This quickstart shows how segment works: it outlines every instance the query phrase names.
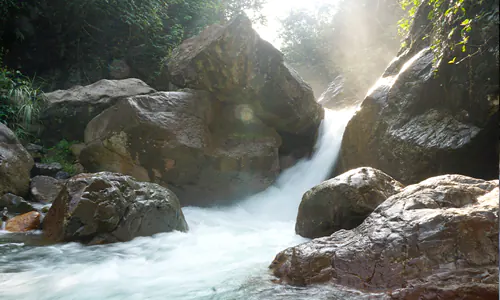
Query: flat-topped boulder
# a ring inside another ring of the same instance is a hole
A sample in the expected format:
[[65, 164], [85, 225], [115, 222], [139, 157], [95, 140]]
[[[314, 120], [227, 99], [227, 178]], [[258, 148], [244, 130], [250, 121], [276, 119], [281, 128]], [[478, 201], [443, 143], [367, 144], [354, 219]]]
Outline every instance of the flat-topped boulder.
[[110, 80], [104, 79], [86, 86], [75, 86], [67, 90], [59, 90], [45, 94], [47, 99], [47, 106], [42, 113], [41, 118], [44, 125], [43, 138], [44, 142], [54, 144], [63, 139], [70, 141], [82, 141], [85, 128], [89, 121], [106, 109], [112, 106], [120, 99], [124, 97], [151, 93], [155, 90], [139, 79], [130, 78], [121, 80]]

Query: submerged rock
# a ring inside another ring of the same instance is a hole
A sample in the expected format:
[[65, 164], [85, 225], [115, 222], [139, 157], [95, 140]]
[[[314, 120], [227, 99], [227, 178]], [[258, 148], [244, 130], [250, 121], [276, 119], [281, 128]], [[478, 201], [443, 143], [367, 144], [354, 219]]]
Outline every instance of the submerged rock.
[[71, 178], [65, 185], [63, 190], [58, 196], [44, 219], [43, 227], [44, 235], [54, 242], [71, 241], [77, 241], [85, 243], [97, 244], [121, 241], [128, 241], [139, 236], [150, 236], [157, 233], [175, 231], [187, 231], [188, 227], [176, 196], [169, 190], [156, 184], [135, 181], [132, 177], [123, 175], [103, 172], [94, 174], [81, 174]]
[[314, 138], [324, 114], [322, 107], [316, 102], [311, 88], [296, 72], [284, 63], [283, 54], [266, 41], [260, 38], [256, 31], [252, 27], [251, 21], [244, 15], [237, 17], [223, 26], [217, 24], [210, 26], [197, 36], [186, 40], [174, 51], [168, 62], [168, 70], [172, 82], [179, 87], [185, 87], [207, 91], [220, 101], [237, 105], [246, 104], [250, 112], [266, 124], [279, 132], [287, 133], [291, 136], [282, 136], [284, 147], [296, 140], [312, 137], [304, 140], [308, 142], [299, 146], [312, 149], [314, 142]]
[[52, 177], [46, 176], [37, 176], [31, 179], [30, 189], [32, 200], [42, 203], [46, 204], [47, 203], [52, 203], [62, 189], [65, 182]]
[[85, 133], [86, 146], [79, 155], [80, 162], [89, 172], [106, 171], [117, 172], [133, 176], [139, 180], [158, 183], [169, 188], [178, 195], [183, 205], [206, 205], [222, 202], [263, 190], [273, 183], [279, 172], [278, 150], [280, 138], [277, 132], [252, 116], [245, 106], [225, 105], [214, 102], [206, 92], [184, 91], [182, 92], [161, 92], [149, 95], [137, 96], [125, 99], [113, 107], [108, 109], [90, 122]]
[[34, 211], [35, 209], [32, 204], [27, 201], [21, 197], [10, 193], [7, 193], [0, 197], [0, 210], [6, 209], [9, 213], [16, 214], [23, 214], [29, 212]]
[[43, 138], [44, 142], [56, 143], [63, 139], [70, 141], [82, 141], [85, 128], [89, 121], [103, 111], [116, 103], [120, 98], [130, 96], [152, 93], [154, 90], [142, 81], [138, 79], [131, 78], [122, 80], [108, 80], [104, 79], [86, 86], [76, 86], [66, 90], [59, 90], [46, 94], [48, 103], [46, 108], [43, 112], [41, 118], [45, 128], [43, 132]]
[[24, 232], [39, 229], [41, 222], [41, 215], [38, 211], [33, 211], [8, 219], [5, 228], [5, 230], [12, 232]]
[[361, 224], [364, 220], [379, 204], [383, 202], [389, 197], [401, 191], [403, 185], [381, 171], [371, 168], [358, 168], [345, 173], [322, 183], [314, 187], [304, 194], [299, 207], [295, 230], [297, 234], [309, 238], [313, 238], [327, 236], [341, 229], [351, 229], [356, 227]]
[[385, 201], [359, 226], [351, 230], [340, 230], [327, 237], [319, 238], [288, 249], [278, 254], [270, 267], [283, 282], [295, 285], [306, 285], [327, 282], [372, 292], [386, 292], [398, 299], [413, 299], [421, 291], [423, 295], [432, 295], [435, 291], [436, 297], [443, 300], [442, 295], [457, 295], [463, 292], [473, 294], [478, 300], [481, 295], [498, 295], [498, 200], [499, 194], [498, 181], [486, 181], [458, 175], [445, 175], [428, 179], [418, 184], [409, 186]]
[[10, 193], [22, 196], [27, 195], [29, 189], [30, 171], [34, 164], [33, 158], [31, 156], [21, 144], [12, 131], [0, 122], [0, 196], [6, 193]]

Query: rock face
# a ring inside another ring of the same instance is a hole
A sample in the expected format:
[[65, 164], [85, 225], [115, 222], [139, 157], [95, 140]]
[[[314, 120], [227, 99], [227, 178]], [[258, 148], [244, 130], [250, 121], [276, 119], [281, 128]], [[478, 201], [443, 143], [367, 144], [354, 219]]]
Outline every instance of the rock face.
[[171, 191], [156, 184], [139, 182], [128, 176], [104, 172], [93, 174], [81, 174], [71, 178], [66, 184], [63, 190], [58, 196], [44, 219], [43, 233], [50, 239], [57, 242], [64, 241], [76, 241], [94, 244], [121, 241], [127, 241], [139, 236], [149, 236], [157, 233], [175, 231], [187, 231], [188, 227], [182, 212], [177, 198]]
[[31, 156], [21, 144], [12, 131], [3, 124], [0, 123], [0, 196], [6, 193], [11, 193], [22, 196], [26, 195], [29, 189], [30, 171], [34, 164], [33, 158]]
[[41, 214], [36, 211], [31, 211], [33, 212], [26, 213], [12, 218], [8, 220], [5, 229], [11, 232], [24, 232], [32, 230], [35, 230], [39, 228], [41, 223]]
[[[445, 52], [441, 60], [434, 61], [435, 55], [428, 46], [428, 40], [421, 40], [426, 29], [433, 27], [428, 22], [426, 7], [422, 6], [419, 11], [410, 34], [412, 41], [417, 41], [409, 48], [404, 48], [397, 59], [392, 62], [376, 85], [364, 100], [359, 111], [353, 117], [347, 126], [344, 134], [336, 175], [360, 166], [369, 166], [382, 170], [405, 184], [415, 183], [427, 178], [442, 174], [455, 173], [486, 179], [498, 178], [498, 110], [499, 106], [498, 45], [498, 24], [485, 23], [488, 18], [483, 18], [473, 25], [481, 30], [470, 31], [469, 43], [480, 46], [487, 39], [487, 44], [479, 51], [459, 64], [448, 63], [455, 57], [457, 62], [464, 56], [460, 49]], [[494, 1], [486, 1], [480, 6], [469, 0], [464, 3], [468, 15], [472, 19], [477, 10], [486, 7]], [[451, 43], [457, 42], [454, 35]], [[442, 49], [449, 49], [448, 45], [444, 45]], [[460, 28], [460, 21], [455, 21]]]
[[30, 188], [30, 192], [33, 200], [42, 203], [46, 204], [47, 203], [51, 203], [55, 200], [59, 193], [62, 189], [64, 185], [64, 181], [52, 177], [46, 176], [37, 176], [31, 179]]
[[281, 141], [277, 132], [254, 117], [247, 106], [228, 105], [212, 101], [207, 93], [191, 91], [181, 92], [161, 92], [149, 95], [130, 97], [105, 111], [90, 122], [85, 132], [86, 147], [80, 152], [79, 159], [85, 169], [91, 172], [106, 171], [118, 172], [132, 176], [139, 180], [158, 183], [169, 188], [177, 194], [183, 205], [206, 205], [260, 191], [270, 186], [279, 173], [278, 150]]
[[330, 109], [342, 109], [359, 105], [362, 100], [363, 96], [362, 92], [354, 89], [346, 83], [345, 76], [339, 75], [329, 84], [326, 90], [322, 93], [318, 99], [318, 103]]
[[59, 90], [46, 94], [48, 105], [41, 117], [43, 123], [45, 127], [43, 134], [43, 141], [49, 143], [56, 143], [63, 139], [70, 141], [82, 141], [85, 128], [89, 121], [107, 108], [111, 107], [121, 98], [129, 96], [152, 93], [154, 90], [139, 79], [130, 78], [122, 80], [101, 80], [87, 86], [76, 86], [67, 90]]
[[[251, 22], [246, 16], [240, 15], [224, 26], [218, 25], [213, 25], [204, 30], [201, 34], [185, 41], [174, 51], [168, 65], [171, 81], [178, 86], [208, 91], [219, 100], [226, 103], [247, 105], [252, 114], [277, 131], [291, 134], [290, 138], [283, 138], [283, 146], [285, 147], [294, 140], [303, 137], [314, 136], [323, 117], [324, 112], [320, 105], [316, 102], [310, 86], [303, 81], [294, 70], [290, 69], [284, 62], [283, 55], [269, 43], [261, 39], [257, 33], [252, 29]], [[314, 141], [313, 137], [307, 146], [312, 149]]]
[[375, 208], [389, 197], [401, 191], [403, 185], [384, 173], [378, 170], [370, 168], [359, 168], [350, 171], [324, 182], [305, 193], [300, 204], [295, 229], [297, 234], [309, 238], [315, 238], [329, 235], [341, 229], [351, 229], [356, 227], [362, 223], [365, 219]]
[[494, 299], [477, 297], [481, 295], [498, 295], [498, 196], [498, 181], [486, 181], [458, 175], [445, 175], [428, 179], [418, 184], [406, 187], [403, 191], [389, 198], [383, 203], [359, 226], [352, 230], [340, 230], [328, 237], [319, 238], [284, 251], [278, 254], [270, 267], [277, 276], [284, 282], [296, 285], [305, 285], [326, 282], [374, 292], [385, 292], [397, 299], [414, 299], [419, 292], [428, 295], [440, 295], [428, 299], [456, 299], [443, 297], [443, 295], [456, 295], [462, 292], [473, 294], [476, 298], [458, 298], [459, 299]]
[[33, 211], [36, 209], [32, 206], [32, 204], [23, 199], [23, 198], [10, 193], [7, 193], [0, 197], [0, 211], [6, 208], [9, 213], [18, 214], [18, 213], [22, 214]]

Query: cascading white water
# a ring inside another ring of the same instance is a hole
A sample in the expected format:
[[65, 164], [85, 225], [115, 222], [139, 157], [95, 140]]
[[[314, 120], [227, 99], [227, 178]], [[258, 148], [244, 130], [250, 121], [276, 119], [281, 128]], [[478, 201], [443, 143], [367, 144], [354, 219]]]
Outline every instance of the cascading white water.
[[294, 233], [296, 213], [303, 193], [326, 178], [336, 160], [344, 128], [353, 111], [327, 111], [320, 132], [314, 155], [310, 160], [304, 160], [282, 173], [274, 186], [231, 207], [225, 208], [184, 208], [184, 213], [191, 230], [187, 233], [174, 232], [148, 237], [137, 238], [130, 242], [87, 247], [74, 243], [41, 247], [32, 247], [17, 243], [2, 243], [1, 238], [6, 233], [0, 233], [0, 299], [50, 300], [59, 299], [81, 300], [86, 299], [160, 299], [175, 300], [204, 299], [337, 299], [341, 299], [343, 292], [320, 289], [302, 289], [272, 284], [267, 267], [279, 251], [307, 240]]

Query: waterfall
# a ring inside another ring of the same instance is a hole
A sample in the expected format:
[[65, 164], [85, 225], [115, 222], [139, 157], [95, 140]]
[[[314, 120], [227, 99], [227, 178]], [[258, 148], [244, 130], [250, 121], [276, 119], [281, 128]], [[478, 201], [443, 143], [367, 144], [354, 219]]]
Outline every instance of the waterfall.
[[[187, 233], [173, 232], [138, 238], [126, 243], [87, 247], [74, 243], [41, 247], [28, 247], [20, 245], [12, 245], [5, 250], [0, 243], [0, 299], [52, 300], [57, 299], [165, 299], [169, 300], [258, 299], [303, 299], [314, 293], [314, 299], [323, 299], [321, 290], [295, 288], [273, 284], [267, 267], [279, 251], [305, 241], [294, 233], [295, 220], [298, 207], [304, 192], [326, 179], [336, 161], [344, 129], [353, 111], [327, 111], [321, 128], [313, 156], [284, 171], [273, 186], [230, 207], [222, 208], [184, 208], [184, 213], [191, 230]], [[333, 299], [329, 290], [324, 299]]]

